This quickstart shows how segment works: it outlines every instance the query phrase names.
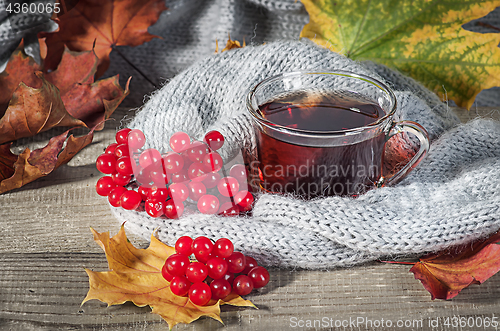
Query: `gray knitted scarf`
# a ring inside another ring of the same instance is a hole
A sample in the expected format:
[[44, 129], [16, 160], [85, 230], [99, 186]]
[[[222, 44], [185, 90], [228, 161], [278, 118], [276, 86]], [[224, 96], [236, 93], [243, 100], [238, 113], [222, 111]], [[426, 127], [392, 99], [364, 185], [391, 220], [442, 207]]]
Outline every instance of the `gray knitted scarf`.
[[[470, 242], [488, 235], [500, 229], [500, 123], [491, 120], [477, 119], [462, 126], [452, 111], [433, 94], [412, 80], [386, 68], [372, 63], [357, 63], [337, 54], [305, 42], [291, 41], [270, 43], [262, 46], [251, 46], [214, 55], [199, 61], [175, 77], [151, 96], [127, 127], [144, 130], [150, 146], [166, 152], [170, 134], [182, 130], [199, 139], [209, 130], [218, 129], [227, 138], [222, 153], [227, 158], [239, 150], [253, 151], [254, 146], [251, 120], [245, 109], [245, 98], [250, 87], [265, 78], [284, 72], [300, 70], [344, 70], [362, 73], [380, 79], [394, 88], [398, 103], [397, 120], [406, 119], [418, 122], [428, 130], [432, 142], [429, 154], [414, 171], [398, 185], [372, 190], [354, 199], [346, 197], [329, 197], [306, 201], [280, 195], [263, 194], [258, 197], [250, 217], [223, 217], [193, 213], [176, 220], [149, 217], [145, 212], [127, 211], [120, 208], [112, 208], [115, 215], [129, 230], [148, 238], [156, 228], [161, 240], [171, 245], [182, 235], [197, 236], [204, 235], [214, 239], [222, 237], [230, 238], [238, 249], [257, 258], [263, 265], [314, 269], [352, 265], [381, 258], [420, 254]], [[398, 142], [413, 145], [412, 139], [403, 137]]]

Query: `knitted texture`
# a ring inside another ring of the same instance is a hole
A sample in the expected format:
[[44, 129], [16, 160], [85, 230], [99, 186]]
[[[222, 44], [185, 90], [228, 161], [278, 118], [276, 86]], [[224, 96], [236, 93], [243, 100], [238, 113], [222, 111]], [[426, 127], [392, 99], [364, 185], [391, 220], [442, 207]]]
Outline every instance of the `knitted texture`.
[[[175, 220], [149, 217], [145, 212], [127, 211], [120, 208], [112, 208], [115, 215], [130, 230], [148, 238], [156, 228], [161, 240], [171, 245], [182, 235], [231, 238], [238, 249], [257, 258], [259, 262], [270, 266], [312, 268], [324, 268], [350, 265], [387, 256], [398, 256], [439, 250], [487, 236], [500, 228], [500, 126], [498, 122], [479, 119], [460, 126], [455, 115], [433, 94], [414, 81], [388, 69], [371, 63], [356, 63], [342, 56], [311, 44], [293, 41], [272, 43], [261, 46], [248, 47], [214, 55], [198, 62], [174, 78], [148, 100], [128, 126], [140, 129], [146, 134], [149, 146], [167, 152], [169, 138], [172, 133], [182, 130], [199, 139], [210, 129], [219, 129], [227, 139], [221, 154], [227, 157], [242, 149], [253, 153], [253, 130], [250, 117], [246, 114], [245, 97], [251, 87], [262, 79], [282, 72], [300, 70], [341, 69], [369, 75], [393, 85], [398, 103], [397, 119], [415, 120], [427, 129], [433, 142], [429, 154], [413, 172], [397, 186], [372, 190], [356, 198], [330, 197], [306, 201], [280, 195], [263, 194], [259, 196], [253, 209], [253, 215], [248, 217], [222, 217], [192, 213]], [[399, 137], [399, 142], [414, 148], [412, 139]]]

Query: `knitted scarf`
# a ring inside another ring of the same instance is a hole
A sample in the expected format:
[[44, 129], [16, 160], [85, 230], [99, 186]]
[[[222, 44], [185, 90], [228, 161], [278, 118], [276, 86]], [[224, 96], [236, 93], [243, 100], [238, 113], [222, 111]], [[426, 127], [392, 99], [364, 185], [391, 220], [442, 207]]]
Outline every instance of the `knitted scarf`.
[[[432, 141], [429, 153], [416, 169], [396, 186], [374, 189], [356, 198], [333, 196], [306, 201], [288, 196], [269, 194], [259, 194], [250, 217], [223, 217], [192, 212], [184, 215], [179, 219], [153, 218], [142, 212], [112, 208], [115, 215], [129, 230], [148, 238], [156, 228], [161, 241], [172, 245], [181, 235], [231, 238], [238, 250], [253, 256], [263, 265], [312, 269], [346, 266], [381, 258], [420, 254], [470, 242], [489, 235], [500, 228], [500, 122], [478, 119], [462, 125], [452, 111], [432, 93], [411, 79], [380, 65], [355, 62], [335, 53], [306, 42], [288, 41], [247, 47], [213, 55], [197, 62], [175, 77], [153, 94], [127, 126], [142, 130], [147, 136], [147, 145], [166, 153], [170, 136], [177, 131], [184, 131], [199, 140], [209, 130], [218, 129], [227, 139], [220, 155], [229, 159], [237, 150], [252, 153], [255, 145], [251, 120], [245, 108], [245, 98], [250, 88], [263, 79], [280, 73], [301, 70], [345, 70], [365, 74], [385, 82], [395, 90], [398, 106], [395, 120], [413, 120], [426, 128]], [[405, 144], [411, 147], [414, 143], [411, 137], [402, 137], [394, 140], [393, 144]]]

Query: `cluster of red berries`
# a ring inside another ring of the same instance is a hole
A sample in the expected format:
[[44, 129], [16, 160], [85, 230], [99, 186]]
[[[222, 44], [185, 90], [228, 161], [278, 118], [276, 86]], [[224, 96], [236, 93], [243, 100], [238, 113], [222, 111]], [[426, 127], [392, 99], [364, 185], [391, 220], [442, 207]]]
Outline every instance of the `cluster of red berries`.
[[177, 132], [170, 137], [171, 152], [163, 154], [154, 148], [144, 149], [146, 139], [142, 130], [125, 128], [118, 131], [116, 135], [116, 142], [109, 145], [97, 159], [96, 166], [99, 171], [110, 176], [105, 176], [99, 179], [96, 185], [96, 190], [99, 195], [108, 197], [109, 203], [115, 207], [121, 207], [128, 210], [136, 210], [144, 201], [144, 209], [152, 217], [165, 216], [172, 219], [182, 216], [185, 205], [191, 203], [202, 213], [229, 216], [237, 215], [250, 211], [255, 198], [247, 189], [247, 173], [244, 164], [234, 164], [227, 175], [221, 156], [216, 152], [224, 143], [224, 136], [219, 131], [211, 131], [206, 134], [203, 142], [192, 140], [189, 135], [183, 132]]
[[[203, 236], [193, 239], [187, 236], [183, 236], [176, 241], [175, 248], [176, 253], [168, 257], [162, 269], [162, 275], [169, 282], [172, 293], [179, 296], [188, 296], [192, 303], [201, 306], [206, 305], [212, 298], [216, 300], [226, 298], [232, 291], [239, 295], [247, 295], [255, 288], [263, 287], [268, 283], [270, 278], [269, 273], [263, 266], [258, 266], [256, 261], [252, 258], [234, 250], [232, 242], [226, 238], [219, 239], [214, 243], [208, 238]], [[193, 253], [197, 260], [192, 262], [189, 258]]]

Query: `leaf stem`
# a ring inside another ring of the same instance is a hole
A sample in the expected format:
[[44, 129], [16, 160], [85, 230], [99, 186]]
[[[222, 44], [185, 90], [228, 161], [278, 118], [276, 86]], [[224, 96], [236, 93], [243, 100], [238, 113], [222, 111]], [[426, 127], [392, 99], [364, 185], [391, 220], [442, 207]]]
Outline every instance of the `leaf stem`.
[[477, 25], [485, 27], [499, 31], [500, 31], [500, 28], [492, 25], [488, 23], [482, 22], [478, 22]]
[[118, 48], [113, 46], [113, 50], [122, 57], [125, 62], [126, 62], [134, 69], [147, 81], [156, 89], [159, 87], [145, 74], [129, 60], [125, 57], [125, 56]]
[[407, 262], [391, 261], [386, 261], [378, 260], [378, 262], [393, 264], [399, 264], [410, 265], [414, 265], [419, 262]]

